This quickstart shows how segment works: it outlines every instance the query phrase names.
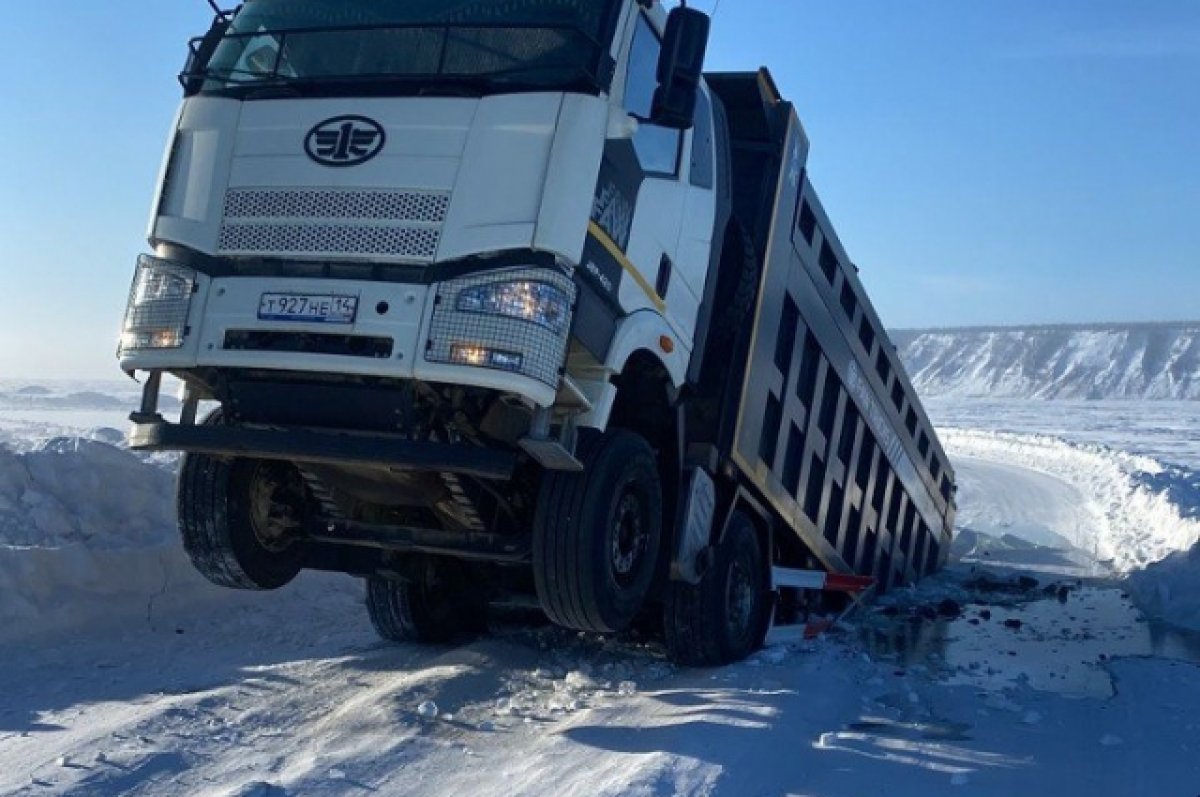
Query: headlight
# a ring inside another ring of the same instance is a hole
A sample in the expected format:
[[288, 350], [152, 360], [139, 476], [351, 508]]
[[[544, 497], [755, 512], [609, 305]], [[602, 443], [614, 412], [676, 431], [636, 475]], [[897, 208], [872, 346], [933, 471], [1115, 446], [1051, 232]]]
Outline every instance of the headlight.
[[195, 286], [195, 274], [191, 269], [147, 255], [139, 257], [121, 333], [120, 351], [178, 348], [183, 345], [191, 299]]
[[564, 332], [569, 322], [572, 300], [565, 292], [548, 283], [534, 280], [520, 280], [487, 284], [461, 290], [457, 298], [456, 309], [461, 312], [472, 312], [510, 317], [532, 322], [559, 334]]
[[450, 279], [438, 284], [423, 358], [426, 362], [469, 366], [503, 371], [537, 380], [556, 389], [560, 385], [568, 346], [577, 288], [571, 276], [559, 268], [537, 267], [516, 267], [474, 273]]
[[525, 358], [520, 353], [489, 348], [484, 346], [456, 343], [451, 346], [451, 361], [460, 364], [476, 366], [483, 366], [515, 372], [520, 372]]

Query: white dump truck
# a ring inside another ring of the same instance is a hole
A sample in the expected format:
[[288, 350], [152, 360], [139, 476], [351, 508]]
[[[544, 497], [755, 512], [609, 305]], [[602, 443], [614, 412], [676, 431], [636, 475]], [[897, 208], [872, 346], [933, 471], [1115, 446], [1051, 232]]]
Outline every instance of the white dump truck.
[[[955, 475], [806, 173], [809, 139], [767, 72], [703, 74], [709, 19], [697, 10], [641, 0], [247, 0], [192, 43], [149, 229], [151, 252], [138, 259], [118, 349], [122, 370], [146, 377], [142, 404], [131, 417], [134, 449], [182, 451], [177, 507], [183, 544], [198, 570], [219, 586], [277, 589], [307, 567], [364, 577], [367, 609], [380, 635], [395, 640], [444, 641], [481, 626], [489, 605], [501, 600], [534, 602], [559, 626], [612, 633], [643, 619], [659, 622], [672, 658], [697, 665], [733, 661], [758, 647], [768, 628], [837, 598], [813, 588], [858, 574], [881, 590], [922, 577], [947, 558], [954, 511]], [[182, 381], [182, 411], [173, 419], [158, 411], [164, 373]]]

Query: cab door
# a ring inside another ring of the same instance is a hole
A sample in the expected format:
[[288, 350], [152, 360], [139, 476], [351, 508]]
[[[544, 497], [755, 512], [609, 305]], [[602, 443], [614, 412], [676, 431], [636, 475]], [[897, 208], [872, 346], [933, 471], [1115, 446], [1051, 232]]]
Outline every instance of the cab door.
[[[686, 277], [693, 269], [681, 266], [681, 258], [692, 260], [695, 255], [691, 247], [681, 247], [681, 232], [686, 225], [685, 212], [688, 202], [688, 184], [685, 166], [690, 134], [641, 121], [632, 140], [632, 148], [641, 179], [636, 198], [627, 251], [628, 258], [638, 273], [621, 282], [620, 301], [626, 310], [650, 306], [663, 313], [682, 341], [690, 345], [699, 295]], [[623, 91], [623, 107], [630, 114], [644, 121], [651, 116], [654, 93], [657, 87], [657, 67], [661, 50], [661, 37], [646, 13], [638, 13], [634, 24]]]
[[[657, 84], [657, 68], [662, 46], [657, 21], [665, 20], [666, 15], [634, 11], [622, 56], [625, 71], [619, 72], [612, 91], [622, 104], [615, 111], [639, 120], [632, 136], [618, 129], [606, 140], [582, 262], [587, 277], [625, 314], [649, 309], [664, 316], [685, 351], [692, 348], [695, 324], [708, 265], [715, 210], [711, 108], [705, 94], [696, 112], [700, 122], [694, 130], [682, 131], [649, 123]], [[601, 360], [605, 359], [604, 341], [584, 342]]]

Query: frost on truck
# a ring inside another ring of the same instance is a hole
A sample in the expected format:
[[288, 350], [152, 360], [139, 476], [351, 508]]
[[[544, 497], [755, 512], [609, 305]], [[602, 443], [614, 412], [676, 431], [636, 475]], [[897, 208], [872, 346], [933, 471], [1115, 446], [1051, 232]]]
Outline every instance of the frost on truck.
[[[441, 641], [484, 624], [490, 602], [528, 599], [559, 625], [586, 631], [617, 632], [640, 618], [658, 618], [671, 656], [684, 663], [736, 660], [760, 645], [769, 626], [835, 603], [818, 591], [825, 577], [869, 576], [882, 589], [924, 576], [945, 558], [953, 516], [953, 473], [806, 175], [808, 139], [766, 72], [701, 75], [709, 20], [696, 10], [626, 1], [318, 2], [248, 1], [192, 43], [149, 232], [151, 251], [138, 260], [118, 353], [124, 370], [147, 374], [130, 441], [136, 449], [184, 451], [177, 500], [182, 541], [197, 569], [216, 584], [244, 589], [276, 589], [305, 568], [342, 572], [365, 578], [369, 614], [380, 635], [396, 640]], [[164, 373], [185, 385], [180, 418], [164, 419], [157, 398]]]

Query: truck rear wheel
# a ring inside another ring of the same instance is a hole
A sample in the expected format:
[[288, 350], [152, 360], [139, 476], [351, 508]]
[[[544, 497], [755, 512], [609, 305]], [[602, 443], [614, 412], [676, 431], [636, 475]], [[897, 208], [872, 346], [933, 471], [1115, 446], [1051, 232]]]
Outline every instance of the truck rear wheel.
[[533, 562], [536, 590], [542, 608], [554, 623], [574, 630], [610, 632], [626, 629], [642, 607], [654, 579], [661, 540], [662, 514], [662, 491], [654, 452], [642, 437], [625, 429], [603, 434], [585, 429], [580, 435], [577, 454], [585, 469], [577, 473], [555, 471], [546, 473], [540, 489], [534, 523]]
[[[269, 590], [284, 586], [300, 572], [305, 552], [301, 534], [307, 498], [303, 481], [293, 466], [280, 462], [218, 457], [196, 453], [185, 453], [178, 478], [177, 503], [179, 526], [184, 547], [194, 567], [211, 582], [224, 587], [252, 590]], [[213, 426], [224, 422], [219, 409], [204, 422]]]
[[712, 563], [698, 585], [672, 581], [668, 588], [664, 612], [665, 640], [670, 658], [678, 664], [690, 666], [717, 666], [740, 660], [761, 646], [767, 629], [771, 607], [766, 566], [757, 531], [748, 517], [740, 512], [735, 512], [721, 542], [717, 545]]
[[397, 642], [444, 643], [465, 632], [483, 630], [486, 625], [486, 602], [476, 586], [471, 584], [454, 562], [439, 560], [429, 557], [419, 557], [408, 570], [403, 578], [372, 576], [366, 580], [366, 602], [370, 621], [381, 638]]

